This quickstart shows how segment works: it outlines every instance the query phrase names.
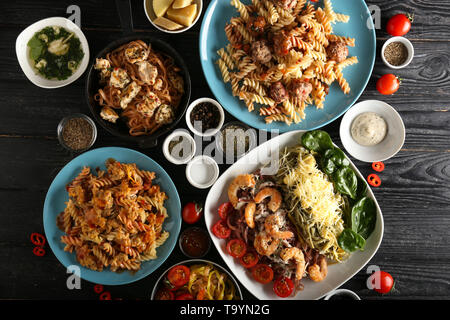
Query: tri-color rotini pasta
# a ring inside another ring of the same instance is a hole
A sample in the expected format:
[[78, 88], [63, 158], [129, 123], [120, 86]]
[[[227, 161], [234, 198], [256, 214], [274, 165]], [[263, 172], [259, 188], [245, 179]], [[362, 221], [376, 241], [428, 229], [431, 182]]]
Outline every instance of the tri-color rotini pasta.
[[231, 84], [232, 94], [242, 100], [249, 111], [255, 110], [254, 104], [259, 104], [259, 114], [265, 118], [266, 123], [282, 121], [288, 124], [301, 122], [305, 117], [305, 108], [313, 103], [318, 109], [322, 109], [331, 84], [336, 81], [345, 94], [349, 94], [351, 89], [342, 72], [344, 68], [359, 63], [356, 56], [348, 57], [348, 47], [355, 47], [355, 39], [342, 35], [333, 34], [333, 24], [340, 22], [349, 22], [350, 16], [335, 12], [330, 0], [325, 0], [323, 8], [317, 7], [307, 0], [251, 0], [250, 4], [235, 0], [231, 0], [231, 5], [236, 8], [239, 16], [231, 18], [224, 28], [229, 44], [217, 51], [219, 58], [217, 62], [224, 81]]
[[136, 164], [128, 163], [121, 163], [113, 159], [107, 159], [106, 164], [106, 172], [98, 169], [96, 175], [92, 173], [90, 167], [84, 167], [78, 176], [66, 186], [69, 196], [65, 210], [58, 215], [57, 222], [58, 227], [66, 233], [61, 238], [61, 242], [65, 244], [64, 251], [75, 252], [77, 260], [81, 265], [92, 270], [101, 271], [105, 268], [109, 267], [111, 271], [129, 270], [134, 272], [140, 269], [142, 262], [157, 258], [157, 248], [163, 244], [169, 236], [169, 232], [163, 230], [163, 222], [169, 216], [163, 202], [168, 198], [158, 185], [152, 183], [156, 173], [139, 169]]

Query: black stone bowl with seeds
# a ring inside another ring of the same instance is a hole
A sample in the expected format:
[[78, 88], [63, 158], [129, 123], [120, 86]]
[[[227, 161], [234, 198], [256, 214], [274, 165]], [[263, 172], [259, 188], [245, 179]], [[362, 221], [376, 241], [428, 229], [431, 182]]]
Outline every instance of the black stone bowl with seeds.
[[79, 153], [88, 150], [95, 142], [97, 135], [97, 129], [95, 124], [93, 120], [87, 116], [83, 114], [73, 114], [66, 117], [61, 120], [57, 128], [57, 133], [58, 139], [61, 145], [65, 148], [70, 151]]

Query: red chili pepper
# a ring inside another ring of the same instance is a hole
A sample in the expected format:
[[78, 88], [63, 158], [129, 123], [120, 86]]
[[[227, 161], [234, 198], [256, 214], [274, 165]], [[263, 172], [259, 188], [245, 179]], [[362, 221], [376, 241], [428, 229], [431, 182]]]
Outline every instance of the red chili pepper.
[[381, 180], [378, 175], [374, 174], [370, 174], [367, 178], [368, 183], [372, 186], [375, 187], [379, 187], [381, 184]]
[[101, 293], [99, 297], [100, 300], [112, 300], [111, 293], [109, 291], [105, 291]]
[[43, 247], [45, 245], [46, 241], [45, 237], [42, 234], [38, 233], [32, 233], [30, 237], [31, 242], [35, 245], [41, 247]]
[[373, 162], [372, 165], [373, 170], [374, 170], [378, 172], [382, 172], [385, 168], [385, 167], [384, 163], [379, 161], [380, 162]]
[[34, 248], [33, 251], [34, 255], [38, 256], [40, 257], [45, 255], [45, 249], [44, 249], [41, 247], [38, 246]]
[[101, 294], [99, 293], [103, 292], [104, 287], [102, 287], [104, 286], [100, 284], [96, 284], [94, 287], [94, 292], [98, 294]]

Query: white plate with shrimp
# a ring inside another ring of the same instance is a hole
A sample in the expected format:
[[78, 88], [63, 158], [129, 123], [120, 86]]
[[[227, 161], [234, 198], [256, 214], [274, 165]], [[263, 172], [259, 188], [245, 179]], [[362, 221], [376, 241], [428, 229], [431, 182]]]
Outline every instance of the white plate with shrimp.
[[[382, 213], [380, 208], [371, 189], [368, 186], [366, 196], [374, 201], [377, 213], [377, 218], [374, 230], [366, 241], [364, 251], [353, 252], [348, 259], [341, 263], [332, 264], [328, 265], [328, 274], [322, 282], [314, 282], [306, 278], [301, 279], [305, 289], [287, 298], [280, 298], [273, 291], [273, 281], [264, 285], [254, 280], [252, 274], [240, 264], [239, 260], [229, 255], [226, 248], [227, 240], [217, 238], [211, 230], [214, 224], [220, 220], [218, 209], [221, 204], [229, 201], [228, 194], [228, 188], [230, 184], [237, 176], [255, 171], [268, 163], [273, 163], [270, 159], [278, 159], [279, 151], [285, 147], [301, 144], [301, 137], [305, 131], [291, 131], [276, 137], [262, 144], [240, 159], [221, 175], [211, 188], [205, 202], [205, 222], [213, 242], [225, 262], [244, 287], [257, 298], [261, 300], [286, 299], [295, 300], [312, 300], [321, 298], [342, 285], [362, 269], [376, 253], [382, 240], [384, 225]], [[367, 184], [365, 179], [347, 156], [351, 167], [359, 178]]]

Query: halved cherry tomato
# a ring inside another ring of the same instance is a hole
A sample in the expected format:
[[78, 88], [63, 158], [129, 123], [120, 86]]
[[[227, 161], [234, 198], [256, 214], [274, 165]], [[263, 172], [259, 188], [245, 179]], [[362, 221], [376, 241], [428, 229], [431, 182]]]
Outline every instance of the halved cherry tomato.
[[212, 231], [215, 236], [219, 238], [224, 239], [228, 238], [231, 234], [231, 230], [227, 225], [226, 221], [224, 220], [220, 220], [212, 227]]
[[384, 294], [389, 293], [392, 289], [394, 285], [394, 280], [392, 276], [388, 273], [384, 271], [376, 271], [369, 277], [369, 281], [371, 284], [372, 289], [379, 293]]
[[280, 297], [284, 298], [289, 297], [292, 293], [294, 288], [294, 284], [292, 280], [289, 278], [285, 277], [281, 277], [274, 282], [274, 286], [273, 289], [276, 294]]
[[104, 286], [100, 284], [96, 284], [94, 287], [94, 292], [98, 294], [101, 294], [99, 293], [103, 292], [104, 287], [102, 287]]
[[373, 170], [377, 171], [378, 172], [382, 172], [384, 170], [385, 166], [383, 162], [373, 162], [372, 165]]
[[228, 216], [234, 209], [234, 208], [231, 202], [228, 202], [221, 204], [218, 210], [219, 215], [222, 220], [225, 220]]
[[189, 281], [190, 275], [190, 269], [186, 266], [182, 265], [178, 265], [173, 267], [168, 271], [167, 278], [170, 282], [170, 283], [176, 287], [180, 287], [184, 285]]
[[251, 271], [253, 276], [255, 280], [263, 284], [266, 284], [273, 280], [274, 273], [273, 272], [272, 268], [265, 264], [258, 264], [254, 267], [253, 267]]
[[45, 245], [46, 241], [45, 237], [42, 234], [38, 233], [32, 233], [30, 237], [31, 242], [35, 245], [38, 246], [43, 247]]
[[155, 296], [155, 300], [174, 300], [175, 298], [175, 297], [173, 292], [165, 288], [161, 288], [163, 289], [159, 289]]
[[109, 291], [105, 291], [101, 293], [99, 297], [100, 300], [112, 300], [111, 293]]
[[247, 247], [244, 241], [239, 239], [231, 239], [227, 244], [227, 251], [232, 257], [236, 258], [240, 258], [246, 253]]
[[175, 300], [194, 300], [194, 297], [189, 293], [184, 293], [182, 294], [181, 294], [175, 297]]
[[37, 256], [41, 256], [40, 257], [45, 255], [46, 252], [45, 251], [42, 247], [37, 246], [33, 249], [33, 253]]
[[193, 224], [197, 222], [201, 217], [203, 212], [203, 208], [200, 204], [193, 202], [189, 202], [183, 207], [182, 214], [183, 221], [184, 221], [189, 224]]
[[375, 187], [379, 187], [381, 184], [381, 180], [378, 175], [374, 174], [370, 174], [367, 178], [368, 183], [372, 186]]
[[255, 266], [258, 263], [259, 259], [259, 255], [253, 250], [247, 250], [247, 251], [240, 259], [240, 263], [246, 268], [251, 268]]
[[386, 95], [391, 95], [398, 91], [400, 84], [400, 80], [395, 75], [391, 74], [385, 74], [377, 81], [376, 86], [377, 89], [381, 94]]
[[388, 33], [393, 36], [402, 36], [406, 34], [410, 31], [411, 27], [411, 22], [412, 18], [408, 17], [404, 14], [396, 14], [388, 20], [386, 27]]

